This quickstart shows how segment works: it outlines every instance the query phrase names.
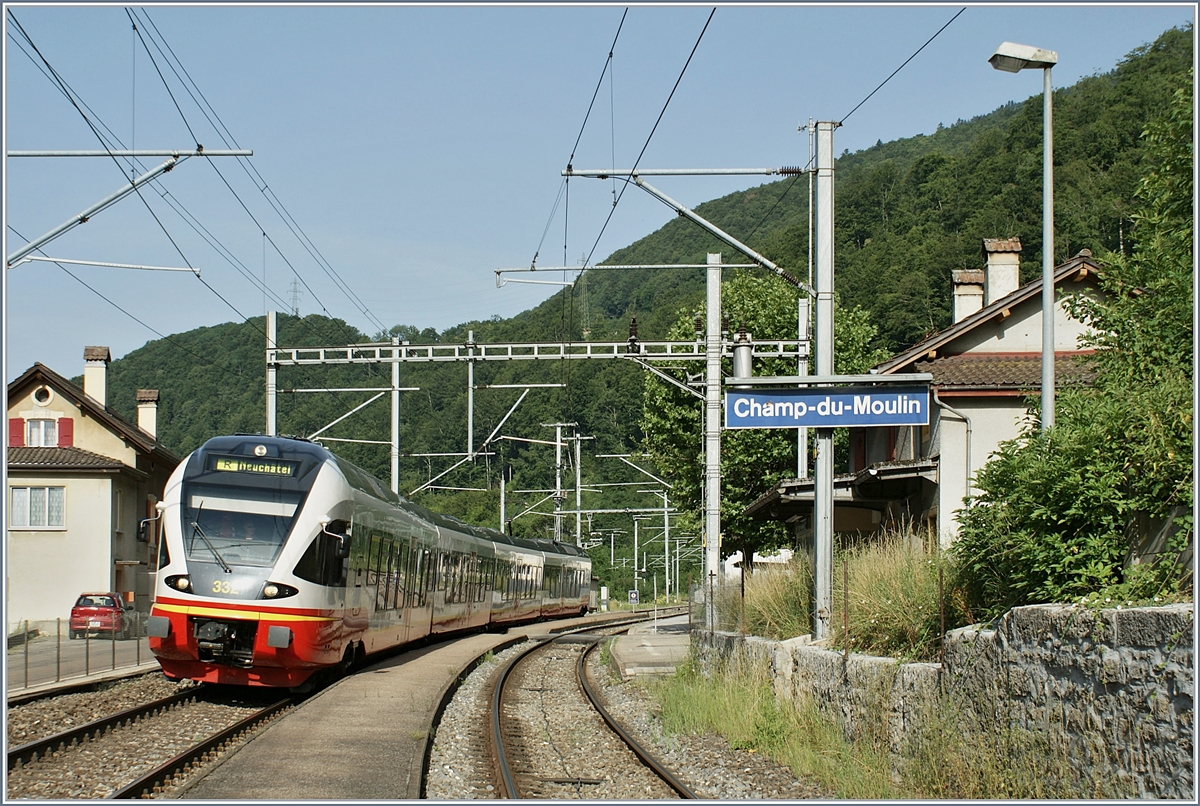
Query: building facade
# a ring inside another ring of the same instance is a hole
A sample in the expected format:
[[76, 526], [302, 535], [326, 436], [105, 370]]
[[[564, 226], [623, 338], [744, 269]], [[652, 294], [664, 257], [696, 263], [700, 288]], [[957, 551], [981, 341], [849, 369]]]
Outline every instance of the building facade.
[[[985, 268], [954, 271], [954, 324], [874, 368], [875, 374], [931, 373], [930, 421], [927, 426], [851, 428], [849, 468], [834, 480], [834, 531], [864, 533], [890, 527], [918, 526], [945, 548], [958, 533], [958, 515], [976, 474], [1002, 442], [1016, 438], [1027, 423], [1030, 401], [1040, 394], [1041, 375], [1042, 279], [1019, 286], [1019, 239], [984, 240]], [[1087, 328], [1068, 314], [1063, 301], [1064, 295], [1099, 293], [1096, 264], [1086, 249], [1055, 269], [1055, 384], [1089, 382], [1079, 341]], [[812, 478], [785, 481], [747, 508], [755, 518], [783, 519], [794, 525], [801, 537], [810, 530], [814, 485]]]
[[137, 394], [139, 425], [131, 424], [106, 406], [106, 379], [110, 353], [107, 347], [87, 347], [83, 389], [38, 362], [8, 386], [5, 618], [10, 628], [26, 620], [52, 630], [56, 618], [66, 618], [77, 596], [84, 591], [114, 591], [142, 612], [149, 610], [157, 529], [138, 530], [143, 520], [154, 518], [167, 478], [181, 460], [156, 440], [157, 391], [141, 389]]

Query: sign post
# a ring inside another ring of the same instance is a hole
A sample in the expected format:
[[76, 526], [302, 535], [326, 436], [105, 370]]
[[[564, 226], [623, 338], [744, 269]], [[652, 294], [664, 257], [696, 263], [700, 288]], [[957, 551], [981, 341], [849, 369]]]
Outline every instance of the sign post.
[[833, 516], [832, 437], [834, 427], [928, 426], [931, 398], [929, 372], [888, 375], [832, 375], [761, 377], [734, 377], [726, 380], [735, 387], [726, 391], [724, 427], [728, 429], [768, 428], [816, 428], [818, 435], [827, 435], [828, 451], [825, 462], [819, 462], [814, 487], [813, 539], [814, 547], [813, 636], [817, 641], [827, 637], [831, 613]]

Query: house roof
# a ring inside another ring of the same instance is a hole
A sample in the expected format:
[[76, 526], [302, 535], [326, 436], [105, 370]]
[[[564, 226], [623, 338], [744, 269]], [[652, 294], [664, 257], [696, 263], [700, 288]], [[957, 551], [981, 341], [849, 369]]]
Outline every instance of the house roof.
[[153, 455], [161, 461], [178, 465], [180, 458], [160, 443], [157, 439], [122, 417], [110, 408], [99, 404], [95, 399], [84, 393], [82, 389], [38, 361], [24, 373], [9, 384], [7, 388], [8, 399], [12, 400], [25, 388], [31, 385], [47, 385], [79, 407], [84, 413], [117, 434], [141, 452]]
[[[997, 300], [949, 327], [936, 333], [905, 351], [878, 365], [875, 369], [880, 374], [917, 371], [913, 366], [922, 360], [934, 363], [930, 356], [931, 352], [936, 357], [941, 350], [963, 335], [999, 317], [1004, 317], [1014, 307], [1029, 300], [1040, 297], [1043, 283], [1040, 277], [1015, 291]], [[1054, 272], [1054, 283], [1056, 287], [1071, 279], [1081, 279], [1098, 274], [1099, 266], [1092, 258], [1090, 250], [1084, 249], [1074, 257], [1057, 267]], [[934, 384], [941, 385], [935, 375]]]
[[129, 469], [125, 464], [115, 459], [75, 447], [8, 447], [7, 452], [7, 463], [10, 471], [19, 470], [91, 470], [104, 471]]
[[[952, 356], [916, 363], [916, 371], [932, 373], [934, 384], [942, 391], [987, 389], [992, 390], [1033, 391], [1041, 388], [1041, 354], [981, 354], [977, 353]], [[1079, 352], [1057, 356], [1053, 366], [1057, 385], [1066, 385], [1072, 383], [1090, 384], [1094, 378], [1094, 373]]]

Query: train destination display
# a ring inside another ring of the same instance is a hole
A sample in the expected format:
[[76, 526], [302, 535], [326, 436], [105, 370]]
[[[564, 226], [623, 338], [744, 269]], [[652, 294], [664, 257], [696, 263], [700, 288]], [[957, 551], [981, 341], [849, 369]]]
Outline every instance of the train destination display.
[[894, 425], [927, 425], [929, 421], [929, 386], [894, 386], [890, 387], [817, 387], [753, 391], [731, 390], [725, 394], [725, 429], [747, 428], [852, 427]]
[[293, 474], [296, 467], [295, 463], [264, 460], [249, 460], [232, 457], [216, 457], [212, 468], [217, 471], [252, 473], [289, 476]]

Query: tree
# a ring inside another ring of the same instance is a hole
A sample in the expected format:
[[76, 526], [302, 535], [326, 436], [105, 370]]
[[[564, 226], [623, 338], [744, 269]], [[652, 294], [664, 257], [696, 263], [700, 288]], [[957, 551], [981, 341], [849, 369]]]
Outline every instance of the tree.
[[954, 549], [972, 605], [994, 614], [1019, 604], [1069, 600], [1108, 589], [1124, 599], [1147, 598], [1191, 583], [1178, 564], [1191, 553], [1193, 488], [1193, 221], [1192, 78], [1191, 71], [1164, 114], [1150, 123], [1142, 135], [1147, 170], [1136, 191], [1132, 254], [1103, 253], [1102, 295], [1073, 297], [1068, 309], [1092, 330], [1082, 346], [1096, 349], [1089, 361], [1096, 377], [1092, 387], [1066, 389], [1058, 398], [1055, 428], [1045, 435], [1034, 424], [1016, 440], [1006, 443], [977, 476], [978, 495], [961, 514], [962, 528]]

